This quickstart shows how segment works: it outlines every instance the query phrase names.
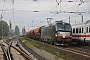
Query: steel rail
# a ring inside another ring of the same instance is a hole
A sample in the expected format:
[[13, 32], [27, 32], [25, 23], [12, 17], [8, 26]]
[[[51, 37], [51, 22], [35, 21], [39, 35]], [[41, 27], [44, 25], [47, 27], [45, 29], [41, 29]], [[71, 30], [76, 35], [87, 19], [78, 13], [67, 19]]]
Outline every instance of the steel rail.
[[[34, 60], [28, 55], [25, 52], [21, 50], [21, 48], [19, 49], [16, 48], [16, 47], [13, 46], [11, 44], [13, 44], [11, 42], [10, 43], [8, 43], [4, 40], [5, 43], [7, 44], [10, 45], [9, 49], [8, 49], [9, 52], [8, 52], [9, 53], [8, 55], [10, 60], [11, 60], [10, 47], [14, 48], [15, 50], [17, 50], [18, 52], [21, 53], [22, 56], [26, 57], [28, 59], [30, 60]], [[13, 41], [12, 42], [13, 42]]]
[[27, 54], [13, 46], [12, 45], [13, 48], [17, 50], [17, 51], [21, 53], [21, 55], [22, 55], [27, 58], [27, 59], [32, 60]]
[[12, 42], [11, 40], [8, 46], [7, 55], [8, 53], [9, 60], [12, 60], [12, 58], [11, 54], [10, 49]]
[[1, 47], [4, 53], [6, 60], [9, 60], [9, 58], [5, 49], [3, 44], [1, 44]]
[[90, 52], [85, 51], [84, 52], [82, 48], [82, 50], [78, 48], [77, 50], [73, 48], [64, 48], [67, 50], [73, 51], [81, 54], [84, 55], [90, 56]]
[[29, 57], [30, 57], [31, 60], [33, 60], [33, 58], [27, 53], [23, 50], [18, 40], [17, 42], [18, 46], [20, 49], [21, 50]]
[[[53, 46], [49, 44], [44, 43], [34, 40], [27, 38], [28, 39], [35, 42], [43, 45], [55, 50], [60, 52], [62, 54], [71, 56], [76, 59], [79, 60], [79, 59], [84, 60], [90, 60], [90, 54], [89, 56], [87, 52], [86, 54], [86, 50], [84, 53], [84, 50], [81, 54], [80, 51], [72, 49], [61, 47], [60, 47], [53, 45]], [[82, 50], [81, 49], [81, 51], [82, 51]]]

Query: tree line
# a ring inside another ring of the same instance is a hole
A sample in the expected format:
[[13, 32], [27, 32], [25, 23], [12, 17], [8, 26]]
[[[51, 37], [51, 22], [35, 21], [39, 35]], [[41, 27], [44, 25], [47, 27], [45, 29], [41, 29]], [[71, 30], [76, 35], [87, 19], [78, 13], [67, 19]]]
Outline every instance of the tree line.
[[0, 23], [0, 37], [1, 39], [3, 34], [3, 37], [8, 36], [12, 35], [10, 36], [17, 35], [19, 36], [20, 35], [20, 31], [18, 26], [15, 26], [15, 29], [11, 29], [9, 25], [8, 26], [7, 22], [1, 20]]

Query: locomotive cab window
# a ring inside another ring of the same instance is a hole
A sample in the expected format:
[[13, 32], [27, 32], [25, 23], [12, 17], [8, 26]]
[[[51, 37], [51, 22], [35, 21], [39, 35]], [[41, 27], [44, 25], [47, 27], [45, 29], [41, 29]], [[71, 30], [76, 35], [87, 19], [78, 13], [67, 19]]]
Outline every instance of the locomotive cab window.
[[64, 29], [67, 31], [71, 31], [71, 25], [66, 23], [64, 25]]
[[64, 27], [63, 23], [57, 23], [57, 29], [60, 30], [64, 30]]
[[57, 23], [57, 30], [62, 30], [67, 31], [71, 31], [71, 25], [66, 23], [65, 24], [63, 23]]

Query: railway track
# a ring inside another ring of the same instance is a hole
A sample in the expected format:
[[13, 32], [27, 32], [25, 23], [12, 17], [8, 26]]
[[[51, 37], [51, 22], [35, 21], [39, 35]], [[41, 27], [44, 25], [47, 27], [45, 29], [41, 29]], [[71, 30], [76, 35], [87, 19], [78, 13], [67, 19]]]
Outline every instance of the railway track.
[[80, 53], [89, 57], [90, 57], [90, 50], [81, 48], [65, 48], [68, 50], [73, 51], [79, 53]]
[[[52, 47], [52, 45], [41, 42], [34, 40], [31, 41], [33, 41], [40, 44], [44, 45], [53, 50], [59, 51], [59, 53], [70, 56], [78, 60], [90, 60], [90, 50], [77, 47], [62, 47], [53, 45]], [[28, 39], [30, 40], [32, 39]]]
[[6, 48], [4, 44], [3, 45], [3, 41], [0, 40], [0, 60], [9, 60], [6, 50]]
[[2, 50], [2, 56], [0, 53], [0, 57], [2, 57], [2, 59], [0, 59], [1, 60], [39, 60], [36, 58], [26, 50], [22, 47], [18, 40], [9, 40], [7, 43], [6, 40], [2, 40], [3, 43], [0, 44], [1, 48], [0, 50]]
[[1, 50], [2, 48], [3, 54], [1, 51], [2, 55], [1, 53], [0, 57], [4, 57], [0, 59], [3, 60], [9, 60], [8, 56], [3, 44], [0, 44], [1, 46]]

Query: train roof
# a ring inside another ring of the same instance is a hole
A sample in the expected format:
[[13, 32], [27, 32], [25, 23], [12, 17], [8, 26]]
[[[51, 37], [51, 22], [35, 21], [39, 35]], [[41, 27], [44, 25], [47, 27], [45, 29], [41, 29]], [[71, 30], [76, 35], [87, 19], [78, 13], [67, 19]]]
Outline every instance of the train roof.
[[56, 21], [52, 24], [60, 23], [64, 23], [71, 24], [66, 22], [60, 21]]
[[90, 20], [80, 23], [72, 25], [72, 26], [81, 25], [86, 24], [90, 24]]
[[72, 25], [70, 23], [64, 22], [62, 20], [60, 21], [56, 21], [53, 23], [48, 24], [50, 25], [43, 26], [45, 27], [52, 26], [58, 23], [66, 23]]
[[42, 27], [41, 27], [34, 29], [34, 33], [40, 32], [38, 31], [41, 30]]

